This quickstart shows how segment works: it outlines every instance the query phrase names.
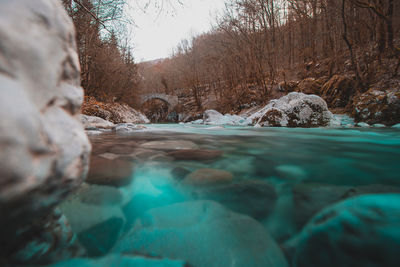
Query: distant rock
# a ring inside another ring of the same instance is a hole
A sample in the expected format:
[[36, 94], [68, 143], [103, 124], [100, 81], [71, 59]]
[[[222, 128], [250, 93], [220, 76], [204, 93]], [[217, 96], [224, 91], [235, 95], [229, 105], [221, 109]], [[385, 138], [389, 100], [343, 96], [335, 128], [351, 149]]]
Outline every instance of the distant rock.
[[400, 123], [393, 125], [392, 128], [400, 129]]
[[81, 121], [85, 129], [96, 128], [101, 128], [110, 129], [115, 126], [114, 125], [113, 123], [103, 119], [99, 117], [84, 115], [80, 115]]
[[228, 114], [224, 115], [214, 110], [206, 110], [203, 115], [203, 123], [209, 125], [247, 125], [245, 119], [237, 115], [232, 115]]
[[371, 126], [367, 123], [363, 122], [359, 122], [355, 125], [358, 127], [364, 128], [368, 128]]
[[132, 253], [184, 260], [191, 266], [201, 267], [218, 266], [234, 266], [238, 267], [257, 266], [284, 267], [288, 266], [287, 262], [280, 249], [261, 224], [247, 216], [234, 213], [215, 202], [209, 201], [195, 201], [175, 204], [150, 210], [137, 220], [131, 232], [118, 242], [114, 249], [115, 253]]
[[139, 256], [131, 256], [125, 255], [114, 254], [101, 258], [94, 258], [90, 259], [86, 258], [79, 258], [71, 259], [59, 262], [55, 264], [46, 267], [69, 267], [73, 266], [80, 267], [143, 267], [186, 267], [185, 262], [178, 260], [163, 259], [157, 258], [151, 258]]
[[327, 103], [329, 107], [333, 108], [346, 107], [349, 102], [353, 96], [356, 90], [355, 89], [356, 87], [355, 80], [349, 76], [345, 75], [334, 75], [329, 81], [325, 83], [321, 89], [321, 93], [320, 94]]
[[298, 83], [296, 87], [297, 91], [306, 94], [310, 94], [321, 95], [321, 89], [322, 87], [325, 83], [327, 79], [323, 77], [318, 79], [312, 78], [307, 78], [302, 80]]
[[[25, 244], [44, 235], [39, 227], [34, 227], [34, 221], [42, 221], [51, 214], [55, 206], [82, 183], [87, 172], [90, 149], [90, 145], [79, 118], [80, 109], [83, 98], [83, 91], [80, 85], [80, 68], [76, 47], [74, 26], [64, 9], [60, 1], [44, 0], [21, 0], [17, 1], [1, 1], [0, 16], [0, 164], [0, 208], [1, 212], [0, 229], [0, 243], [3, 247], [0, 251], [0, 263]], [[28, 258], [36, 258], [42, 252], [33, 250]], [[43, 247], [58, 245], [42, 243]]]
[[126, 104], [122, 103], [106, 103], [97, 101], [94, 97], [85, 97], [82, 109], [82, 113], [86, 115], [99, 117], [116, 124], [123, 123], [132, 123], [136, 124], [145, 123], [150, 123], [149, 119], [145, 115]]
[[384, 91], [380, 91], [373, 89], [371, 89], [366, 92], [354, 98], [353, 103], [354, 108], [352, 114], [357, 122], [363, 121], [371, 125], [378, 123], [388, 125], [390, 126], [400, 122], [400, 90], [390, 89]]
[[223, 152], [218, 150], [209, 150], [189, 149], [182, 149], [184, 150], [179, 150], [168, 153], [167, 155], [177, 160], [195, 160], [199, 161], [204, 160], [210, 160], [218, 158], [222, 156]]
[[311, 127], [328, 126], [333, 119], [333, 114], [328, 109], [326, 102], [321, 98], [315, 95], [307, 95], [302, 93], [292, 92], [282, 98], [270, 101], [270, 103], [260, 110], [247, 118], [248, 123], [252, 125], [279, 127]]
[[187, 175], [183, 181], [186, 184], [195, 186], [208, 185], [219, 184], [224, 183], [228, 183], [232, 181], [234, 177], [233, 176], [230, 172], [224, 170], [212, 169], [199, 169]]
[[367, 266], [373, 267], [390, 266], [398, 266], [399, 262], [400, 240], [400, 234], [399, 230], [400, 220], [400, 194], [379, 194], [354, 197], [327, 208], [312, 218], [299, 235], [286, 243], [284, 247], [291, 259], [292, 265], [296, 267], [321, 266], [329, 267], [338, 266], [358, 266], [362, 267]]

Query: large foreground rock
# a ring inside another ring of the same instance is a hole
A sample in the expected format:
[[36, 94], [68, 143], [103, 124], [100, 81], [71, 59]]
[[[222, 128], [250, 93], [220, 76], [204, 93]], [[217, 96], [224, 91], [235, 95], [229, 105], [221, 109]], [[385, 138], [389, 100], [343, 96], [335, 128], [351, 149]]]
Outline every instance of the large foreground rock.
[[292, 262], [294, 267], [322, 266], [326, 267], [341, 266], [379, 267], [398, 266], [400, 261], [400, 233], [399, 229], [400, 223], [400, 194], [379, 194], [375, 195], [367, 195], [352, 198], [325, 209], [314, 217], [306, 226], [300, 234], [288, 243], [286, 247], [292, 256]]
[[63, 8], [59, 0], [26, 0], [14, 1], [6, 0], [1, 2], [0, 15], [0, 184], [0, 244], [1, 242], [0, 258], [10, 254], [20, 246], [21, 241], [26, 242], [34, 236], [41, 234], [31, 228], [33, 221], [40, 220], [52, 212], [53, 207], [57, 204], [73, 189], [80, 185], [86, 175], [90, 145], [79, 120], [80, 106], [83, 99], [83, 91], [80, 85], [80, 72], [78, 56], [76, 52], [74, 27]]
[[353, 115], [356, 122], [365, 122], [371, 125], [373, 124], [380, 123], [390, 126], [400, 122], [400, 91], [395, 89], [383, 91], [376, 90], [371, 88], [370, 90], [361, 95], [357, 97], [353, 100], [354, 104]]
[[115, 246], [114, 251], [124, 253], [133, 253], [184, 260], [191, 266], [198, 267], [260, 266], [279, 267], [287, 267], [287, 262], [278, 246], [262, 226], [256, 221], [247, 216], [234, 213], [226, 209], [216, 202], [208, 201], [197, 201], [176, 204], [150, 210], [139, 219], [130, 233]]
[[315, 95], [308, 95], [301, 93], [293, 92], [279, 99], [271, 100], [269, 104], [257, 112], [251, 115], [247, 120], [249, 124], [255, 125], [275, 127], [316, 127], [329, 125], [333, 118], [333, 114], [328, 109], [326, 102], [321, 98]]

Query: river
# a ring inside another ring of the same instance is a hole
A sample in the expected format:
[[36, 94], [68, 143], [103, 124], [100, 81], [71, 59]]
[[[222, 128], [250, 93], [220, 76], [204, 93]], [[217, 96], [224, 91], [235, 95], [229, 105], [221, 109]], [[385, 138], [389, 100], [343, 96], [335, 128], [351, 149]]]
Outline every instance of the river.
[[[232, 250], [231, 243], [220, 238], [209, 237], [209, 232], [197, 225], [200, 237], [190, 233], [191, 246], [199, 253], [181, 251], [185, 249], [176, 243], [186, 244], [186, 234], [175, 230], [193, 223], [187, 216], [193, 216], [202, 222], [204, 216], [197, 215], [198, 210], [194, 208], [193, 215], [188, 214], [193, 209], [167, 209], [176, 205], [211, 200], [238, 214], [249, 216], [252, 222], [262, 226], [277, 244], [284, 248], [286, 243], [300, 232], [311, 218], [327, 206], [353, 196], [374, 193], [400, 193], [400, 130], [391, 128], [265, 128], [179, 124], [150, 124], [144, 129], [131, 133], [106, 133], [90, 136], [93, 146], [92, 162], [99, 158], [111, 161], [122, 161], [131, 163], [130, 182], [116, 188], [122, 197], [114, 205], [100, 201], [105, 213], [121, 209], [123, 222], [115, 232], [116, 237], [98, 238], [93, 231], [80, 231], [78, 238], [94, 256], [126, 251], [127, 246], [136, 253], [184, 260], [196, 266], [207, 266], [209, 258], [215, 262], [215, 256], [203, 256], [212, 254], [212, 250]], [[184, 226], [163, 219], [175, 237], [170, 245], [165, 243], [155, 245], [157, 238], [170, 232], [159, 232], [156, 215], [148, 215], [153, 209], [162, 213], [163, 208], [171, 217], [183, 222]], [[229, 234], [243, 240], [243, 228], [234, 228]], [[151, 234], [139, 235], [146, 224], [152, 225]], [[136, 245], [126, 245], [125, 238], [134, 235]], [[239, 251], [234, 261], [250, 261]], [[110, 164], [91, 168], [121, 168], [118, 164]], [[252, 247], [251, 240], [243, 241], [243, 251]], [[99, 190], [96, 198], [108, 198], [106, 191]], [[241, 266], [222, 261], [214, 266]], [[80, 218], [69, 218], [74, 230]], [[254, 255], [248, 266], [257, 266], [260, 262], [253, 262]], [[208, 250], [203, 247], [202, 241], [210, 245]], [[86, 241], [91, 238], [99, 239], [95, 243]], [[111, 226], [102, 224], [106, 232]], [[219, 228], [210, 225], [211, 232]], [[92, 170], [90, 180], [95, 181]], [[149, 222], [142, 218], [151, 218]]]

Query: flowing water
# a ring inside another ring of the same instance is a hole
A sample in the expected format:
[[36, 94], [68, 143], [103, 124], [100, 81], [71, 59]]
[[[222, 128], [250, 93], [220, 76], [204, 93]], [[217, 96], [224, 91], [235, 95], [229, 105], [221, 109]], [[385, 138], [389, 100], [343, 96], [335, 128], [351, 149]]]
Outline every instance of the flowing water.
[[[155, 209], [162, 213], [163, 207], [171, 220], [190, 221], [191, 208], [181, 210], [183, 214], [167, 208], [174, 204], [205, 200], [215, 201], [238, 214], [249, 216], [265, 229], [280, 246], [295, 236], [312, 217], [326, 206], [358, 194], [400, 192], [400, 130], [388, 128], [377, 129], [349, 128], [268, 128], [204, 126], [169, 124], [158, 124], [130, 133], [106, 133], [90, 136], [93, 146], [92, 163], [99, 159], [98, 165], [92, 165], [89, 181], [96, 183], [96, 175], [105, 170], [112, 176], [130, 176], [130, 181], [113, 188], [112, 195], [116, 189], [121, 196], [117, 201], [109, 201], [108, 191], [101, 190], [82, 199], [100, 207], [100, 212], [117, 214], [106, 218], [121, 218], [121, 223], [108, 225], [99, 219], [100, 233], [88, 227], [78, 228], [79, 219], [67, 213], [73, 229], [92, 257], [113, 253], [126, 252], [128, 246], [133, 253], [184, 260], [196, 266], [207, 266], [207, 257], [191, 252], [182, 252], [183, 248], [176, 243], [182, 242], [187, 247], [187, 236], [175, 229], [186, 227], [156, 215], [145, 215]], [[198, 229], [200, 236], [190, 235], [191, 244], [198, 252], [209, 255], [213, 250], [220, 250], [233, 244], [220, 238], [209, 237], [202, 224]], [[165, 223], [178, 238], [153, 248], [157, 238], [169, 233], [157, 231], [164, 226], [158, 220]], [[249, 229], [235, 228], [228, 234], [241, 241]], [[138, 234], [147, 225], [151, 225], [151, 234], [144, 235]], [[243, 250], [250, 249], [252, 240], [243, 245]], [[122, 240], [130, 238], [133, 244], [126, 245]], [[190, 149], [191, 153], [176, 153], [182, 149]], [[203, 250], [202, 242], [207, 242], [210, 248]], [[228, 266], [223, 261], [213, 266]], [[194, 215], [197, 220], [202, 221], [202, 215]], [[214, 232], [219, 230], [215, 226], [210, 226]], [[110, 236], [104, 237], [104, 232], [109, 232]], [[258, 264], [249, 262], [248, 267]], [[198, 181], [205, 177], [207, 182]], [[193, 213], [199, 212], [193, 207]], [[85, 189], [78, 194], [85, 194]], [[102, 180], [100, 184], [108, 184]]]

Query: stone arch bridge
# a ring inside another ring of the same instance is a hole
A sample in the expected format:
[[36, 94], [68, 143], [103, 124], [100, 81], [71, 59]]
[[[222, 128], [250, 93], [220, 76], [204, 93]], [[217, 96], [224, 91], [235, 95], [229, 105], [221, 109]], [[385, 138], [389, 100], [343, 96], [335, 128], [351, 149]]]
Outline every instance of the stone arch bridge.
[[154, 94], [150, 94], [142, 95], [140, 99], [140, 105], [142, 105], [146, 102], [153, 99], [157, 99], [161, 100], [165, 102], [169, 105], [169, 110], [171, 110], [175, 108], [178, 104], [179, 103], [178, 98], [178, 96], [174, 95], [170, 95], [159, 93], [152, 93]]

